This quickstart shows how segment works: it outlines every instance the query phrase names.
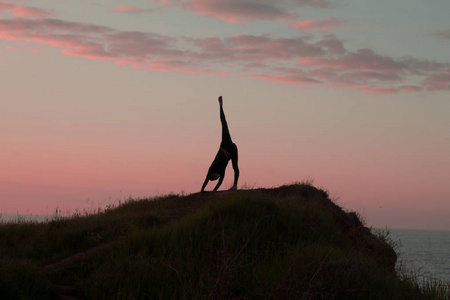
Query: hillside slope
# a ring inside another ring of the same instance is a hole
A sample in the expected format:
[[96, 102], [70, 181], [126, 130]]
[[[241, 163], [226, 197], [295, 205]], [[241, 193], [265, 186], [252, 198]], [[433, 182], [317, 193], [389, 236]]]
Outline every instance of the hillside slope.
[[155, 199], [132, 201], [100, 213], [83, 216], [79, 215], [42, 224], [5, 224], [0, 226], [0, 264], [4, 265], [0, 273], [0, 299], [48, 299], [69, 296], [81, 299], [424, 299], [424, 294], [414, 282], [400, 279], [395, 272], [396, 254], [383, 235], [374, 235], [362, 223], [356, 214], [344, 211], [330, 200], [326, 192], [305, 184], [296, 184], [277, 188], [213, 193], [200, 193], [184, 196], [172, 195]]

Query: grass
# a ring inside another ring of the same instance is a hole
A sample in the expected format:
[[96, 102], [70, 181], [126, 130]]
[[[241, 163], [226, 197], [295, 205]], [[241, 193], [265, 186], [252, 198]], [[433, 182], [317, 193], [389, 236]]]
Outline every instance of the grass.
[[[395, 270], [396, 255], [387, 232], [373, 232], [364, 226], [357, 214], [344, 211], [330, 200], [327, 193], [308, 184], [294, 184], [276, 188], [217, 193], [195, 194], [185, 196], [171, 195], [154, 199], [132, 201], [96, 214], [57, 219], [44, 224], [28, 222], [0, 225], [0, 299], [55, 299], [62, 294], [60, 287], [70, 287], [70, 296], [86, 299], [448, 299], [450, 287], [441, 281], [421, 285], [415, 277]], [[83, 256], [73, 257], [58, 264], [52, 264], [89, 249]]]

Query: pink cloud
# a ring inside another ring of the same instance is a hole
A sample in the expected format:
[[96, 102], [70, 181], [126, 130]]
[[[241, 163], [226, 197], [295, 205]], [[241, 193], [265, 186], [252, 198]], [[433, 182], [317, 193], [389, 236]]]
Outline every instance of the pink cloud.
[[[381, 87], [364, 85], [366, 82], [362, 85], [355, 84], [355, 82], [347, 81], [333, 81], [326, 77], [323, 77], [323, 81], [319, 80], [319, 77], [313, 76], [309, 73], [292, 69], [294, 70], [279, 70], [279, 74], [272, 75], [266, 74], [250, 74], [249, 76], [256, 79], [265, 80], [272, 82], [277, 82], [298, 85], [296, 86], [304, 87], [310, 85], [320, 85], [343, 89], [348, 89], [354, 91], [361, 91], [367, 94], [378, 95], [397, 93], [405, 89], [394, 87]], [[411, 92], [412, 90], [409, 89], [405, 91]], [[420, 89], [414, 90], [419, 91]]]
[[321, 82], [309, 76], [307, 72], [296, 70], [285, 70], [280, 74], [273, 75], [263, 74], [251, 74], [248, 76], [255, 78], [275, 82], [279, 82], [293, 84], [307, 85], [316, 84], [321, 84]]
[[335, 17], [331, 17], [331, 18], [320, 20], [308, 20], [291, 22], [289, 26], [290, 28], [300, 30], [309, 30], [328, 31], [340, 28], [340, 27], [344, 26], [346, 21]]
[[427, 89], [431, 91], [445, 90], [450, 91], [450, 68], [440, 73], [436, 73], [432, 74], [427, 78], [423, 82]]
[[[342, 27], [347, 21], [333, 17], [321, 20], [313, 20], [301, 21], [298, 14], [295, 10], [298, 8], [308, 8], [325, 9], [337, 6], [334, 2], [323, 0], [282, 0], [278, 1], [266, 0], [147, 0], [149, 1], [159, 3], [166, 7], [177, 7], [200, 16], [204, 16], [220, 20], [229, 23], [243, 24], [258, 21], [270, 21], [287, 23], [289, 28], [308, 31], [312, 30], [325, 31], [333, 30]], [[151, 12], [155, 10], [146, 10], [139, 8], [126, 5], [121, 5], [116, 7], [116, 11], [131, 13]]]
[[153, 8], [145, 8], [133, 6], [125, 5], [118, 5], [114, 7], [113, 11], [121, 13], [130, 14], [135, 14], [150, 13], [155, 12], [165, 7]]
[[36, 8], [32, 8], [24, 6], [16, 6], [13, 11], [14, 15], [17, 17], [32, 17], [45, 18], [51, 15], [47, 12]]
[[407, 66], [405, 62], [391, 58], [392, 57], [384, 56], [380, 55], [369, 49], [360, 49], [354, 52], [348, 52], [336, 58], [321, 60], [323, 61], [319, 62], [325, 66], [337, 69], [346, 70], [351, 70], [370, 71], [381, 72], [382, 74], [393, 73], [399, 73], [406, 70]]
[[200, 55], [204, 58], [219, 60], [255, 62], [260, 63], [264, 61], [285, 60], [292, 60], [307, 57], [317, 57], [325, 54], [324, 50], [313, 43], [309, 43], [302, 38], [272, 38], [266, 35], [232, 35], [234, 36], [222, 39], [215, 37], [210, 37], [203, 39], [194, 40], [195, 45], [200, 48]]
[[280, 6], [277, 1], [259, 0], [193, 0], [186, 6], [197, 14], [211, 17], [230, 23], [245, 23], [259, 20], [282, 21], [294, 20], [297, 16], [296, 14]]
[[[380, 55], [369, 49], [362, 49], [352, 52], [345, 49], [343, 43], [330, 34], [323, 39], [314, 43], [303, 39], [271, 39], [267, 37], [245, 36], [234, 37], [234, 45], [238, 40], [241, 45], [233, 47], [238, 51], [244, 50], [252, 54], [256, 61], [288, 61], [297, 60], [299, 65], [296, 71], [274, 67], [269, 70], [267, 74], [253, 74], [249, 75], [254, 78], [271, 81], [304, 85], [305, 84], [321, 84], [329, 86], [350, 87], [354, 90], [359, 90], [372, 94], [382, 94], [397, 93], [401, 91], [416, 92], [423, 90], [425, 84], [429, 90], [448, 89], [448, 73], [438, 73], [450, 66], [446, 64], [414, 59], [395, 59], [391, 57]], [[425, 83], [414, 85], [407, 85], [403, 83], [416, 76], [424, 76], [431, 73]], [[233, 57], [238, 57], [234, 52]], [[307, 48], [311, 51], [303, 51]]]
[[150, 2], [160, 3], [171, 6], [181, 6], [183, 2], [187, 2], [188, 1], [178, 0], [146, 0]]
[[171, 45], [177, 43], [174, 39], [153, 33], [135, 32], [121, 32], [108, 27], [51, 19], [39, 20], [26, 20], [13, 19], [9, 20], [0, 20], [0, 38], [15, 40], [30, 41], [51, 46], [60, 49], [63, 54], [70, 56], [80, 57], [89, 59], [114, 61], [117, 65], [125, 65], [140, 69], [148, 69], [167, 72], [178, 72], [196, 74], [206, 73], [221, 76], [227, 76], [228, 71], [217, 71], [202, 67], [201, 60], [192, 59], [183, 51]]
[[145, 11], [143, 8], [133, 6], [125, 5], [119, 5], [115, 7], [114, 10], [118, 12], [131, 13], [135, 14], [137, 13], [141, 13]]
[[19, 18], [36, 17], [42, 19], [50, 16], [52, 15], [48, 12], [44, 10], [33, 7], [20, 5], [12, 4], [5, 2], [0, 1], [0, 12], [3, 11], [10, 11], [15, 17]]
[[[229, 23], [240, 23], [240, 24], [257, 21], [270, 21], [285, 22], [291, 24], [297, 29], [305, 29], [300, 26], [306, 26], [306, 23], [300, 24], [298, 18], [298, 13], [294, 11], [298, 8], [306, 8], [325, 9], [335, 7], [335, 3], [331, 1], [321, 0], [282, 0], [278, 1], [266, 0], [150, 0], [148, 1], [160, 3], [167, 7], [180, 7], [185, 10], [190, 11], [198, 15], [214, 18]], [[344, 21], [336, 18], [330, 18], [330, 19], [310, 21], [315, 23], [314, 29], [318, 29], [324, 32], [327, 28], [334, 29], [343, 25]], [[306, 29], [313, 29], [311, 25]]]
[[135, 32], [120, 31], [109, 27], [47, 18], [14, 18], [0, 20], [0, 38], [33, 42], [58, 48], [65, 55], [98, 60], [111, 61], [119, 65], [165, 72], [177, 72], [195, 74], [212, 74], [225, 77], [232, 72], [246, 75], [259, 80], [287, 83], [301, 86], [320, 85], [344, 88], [374, 94], [444, 90], [449, 90], [450, 75], [450, 64], [436, 62], [411, 58], [401, 59], [379, 54], [370, 49], [347, 50], [343, 42], [334, 35], [327, 35], [316, 41], [311, 36], [291, 38], [244, 34], [222, 38], [211, 36], [203, 38], [174, 38], [149, 32]]
[[[237, 3], [238, 1], [234, 0], [228, 1], [231, 3], [226, 4], [224, 0], [211, 0], [208, 2], [214, 2], [213, 7], [221, 7], [227, 8], [227, 4], [230, 5], [228, 8], [233, 7], [233, 9], [240, 7], [246, 9], [251, 8], [255, 8], [256, 10], [281, 11], [292, 11], [295, 7], [304, 8], [327, 9], [336, 7], [339, 5], [336, 2], [324, 0], [281, 0], [277, 1], [261, 0], [245, 0], [239, 1], [243, 3]], [[161, 3], [168, 6], [178, 6], [186, 8], [191, 6], [195, 2], [199, 0], [147, 0], [151, 2]], [[196, 3], [198, 4], [202, 3], [208, 5], [204, 0]], [[258, 6], [258, 4], [262, 4], [264, 6]]]

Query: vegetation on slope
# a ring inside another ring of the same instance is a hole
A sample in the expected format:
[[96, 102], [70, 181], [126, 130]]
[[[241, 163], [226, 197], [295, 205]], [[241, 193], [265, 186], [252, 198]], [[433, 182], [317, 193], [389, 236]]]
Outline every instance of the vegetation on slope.
[[198, 194], [183, 196], [172, 195], [156, 199], [133, 201], [98, 214], [60, 219], [44, 224], [25, 223], [0, 225], [0, 299], [56, 299], [64, 293], [84, 299], [448, 299], [448, 287], [437, 285], [421, 288], [413, 279], [398, 275], [395, 270], [396, 255], [386, 235], [373, 233], [363, 225], [356, 214], [346, 212], [329, 200], [327, 193], [306, 184], [296, 184], [279, 188]]

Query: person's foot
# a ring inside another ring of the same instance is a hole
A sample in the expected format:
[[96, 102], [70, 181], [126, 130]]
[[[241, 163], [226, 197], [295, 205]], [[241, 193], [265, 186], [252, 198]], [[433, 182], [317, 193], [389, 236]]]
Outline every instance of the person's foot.
[[220, 106], [224, 105], [223, 104], [223, 101], [222, 96], [218, 96], [220, 97], [218, 98]]

